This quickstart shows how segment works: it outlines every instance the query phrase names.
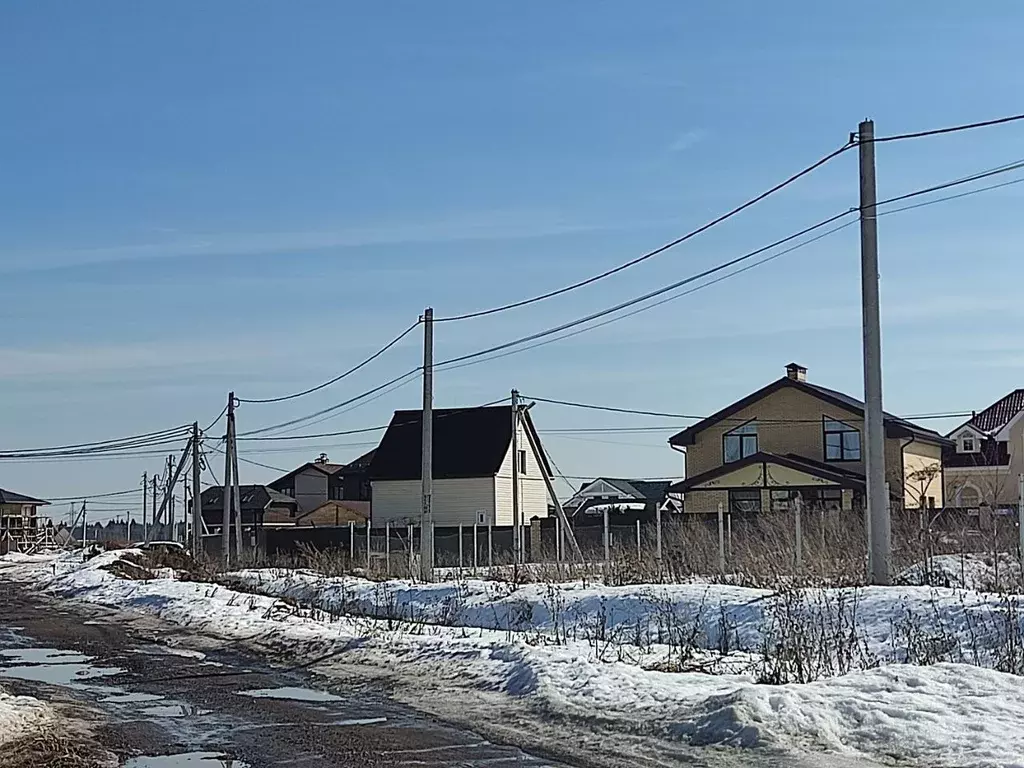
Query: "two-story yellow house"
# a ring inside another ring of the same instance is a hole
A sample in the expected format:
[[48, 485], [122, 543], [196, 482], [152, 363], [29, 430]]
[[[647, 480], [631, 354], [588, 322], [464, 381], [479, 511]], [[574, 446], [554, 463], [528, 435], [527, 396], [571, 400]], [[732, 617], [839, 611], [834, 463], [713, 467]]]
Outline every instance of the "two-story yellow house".
[[[684, 513], [714, 513], [720, 504], [731, 513], [747, 515], [788, 509], [790, 501], [798, 492], [808, 507], [849, 510], [861, 508], [866, 486], [863, 440], [864, 410], [863, 401], [807, 381], [807, 369], [793, 362], [786, 367], [786, 375], [673, 436], [668, 442], [675, 448], [686, 450], [686, 479], [670, 487], [669, 492], [684, 493]], [[942, 451], [952, 443], [940, 434], [890, 414], [885, 414], [885, 460], [891, 500], [908, 508], [925, 504], [943, 505]]]

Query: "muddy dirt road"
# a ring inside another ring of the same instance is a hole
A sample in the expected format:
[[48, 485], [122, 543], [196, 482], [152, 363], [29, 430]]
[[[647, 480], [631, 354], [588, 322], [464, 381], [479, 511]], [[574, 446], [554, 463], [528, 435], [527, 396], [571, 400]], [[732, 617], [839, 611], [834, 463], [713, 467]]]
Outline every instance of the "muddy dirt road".
[[8, 689], [59, 704], [92, 720], [95, 741], [131, 768], [166, 768], [232, 765], [236, 768], [271, 766], [371, 768], [379, 766], [559, 766], [513, 747], [491, 743], [467, 730], [436, 721], [392, 700], [385, 689], [364, 683], [326, 684], [308, 673], [276, 670], [263, 660], [238, 648], [224, 648], [200, 637], [178, 633], [156, 620], [127, 617], [90, 606], [87, 615], [73, 603], [46, 601], [7, 582], [0, 591], [0, 681]]

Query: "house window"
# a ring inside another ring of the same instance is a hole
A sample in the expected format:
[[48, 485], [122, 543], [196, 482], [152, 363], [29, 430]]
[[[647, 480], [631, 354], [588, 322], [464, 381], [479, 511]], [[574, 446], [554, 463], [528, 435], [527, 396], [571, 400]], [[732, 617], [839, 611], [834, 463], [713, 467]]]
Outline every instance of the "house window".
[[759, 489], [754, 489], [750, 490], [729, 490], [729, 509], [732, 514], [745, 515], [755, 514], [761, 512], [761, 494]]
[[482, 510], [478, 510], [476, 514], [477, 516], [477, 525], [486, 525], [487, 521], [487, 516], [486, 511]]
[[977, 453], [980, 449], [979, 444], [974, 435], [969, 433], [965, 433], [960, 436], [958, 450], [959, 453]]
[[787, 490], [771, 490], [771, 508], [773, 512], [784, 512], [789, 510], [790, 504], [790, 492]]
[[283, 494], [294, 498], [295, 492], [293, 487], [282, 488], [281, 491]]
[[527, 474], [527, 454], [526, 450], [519, 450], [518, 460], [519, 462], [519, 473], [523, 475]]
[[861, 450], [860, 431], [854, 427], [839, 421], [824, 417], [823, 424], [825, 455], [825, 461], [861, 461]]
[[723, 437], [723, 463], [735, 462], [752, 455], [758, 452], [757, 427], [757, 420], [751, 420], [731, 431], [726, 433]]

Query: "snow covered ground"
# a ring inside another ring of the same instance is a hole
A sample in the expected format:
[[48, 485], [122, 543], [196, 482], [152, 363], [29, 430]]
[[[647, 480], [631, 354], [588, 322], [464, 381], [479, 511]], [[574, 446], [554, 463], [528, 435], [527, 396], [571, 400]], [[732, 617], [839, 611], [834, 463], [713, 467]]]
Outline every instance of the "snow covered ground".
[[10, 742], [29, 736], [50, 725], [54, 719], [54, 713], [48, 705], [37, 699], [26, 696], [13, 696], [0, 687], [0, 747]]
[[[220, 586], [161, 578], [137, 581], [119, 578], [106, 569], [125, 554], [111, 551], [82, 564], [80, 554], [63, 555], [48, 562], [0, 562], [0, 577], [34, 583], [53, 594], [158, 614], [165, 620], [219, 637], [289, 650], [299, 662], [337, 651], [339, 660], [400, 674], [407, 686], [424, 690], [500, 695], [569, 725], [578, 722], [662, 741], [750, 754], [790, 753], [796, 755], [830, 755], [879, 764], [1024, 768], [1024, 677], [943, 659], [974, 655], [979, 663], [994, 666], [1000, 661], [1000, 631], [1020, 619], [1015, 598], [919, 587], [846, 591], [824, 589], [796, 597], [724, 585], [609, 587], [582, 584], [513, 586], [471, 581], [431, 586], [395, 581], [382, 586], [355, 579], [325, 579], [307, 572], [247, 571], [233, 576], [255, 595]], [[815, 626], [830, 628], [818, 643], [837, 658], [805, 675], [812, 682], [768, 684], [757, 680], [794, 677], [794, 668], [761, 658], [764, 649], [775, 649], [791, 661], [809, 662]], [[935, 663], [923, 667], [892, 662], [922, 654]], [[855, 638], [857, 642], [826, 639], [838, 634]], [[788, 635], [802, 631], [800, 643]]]

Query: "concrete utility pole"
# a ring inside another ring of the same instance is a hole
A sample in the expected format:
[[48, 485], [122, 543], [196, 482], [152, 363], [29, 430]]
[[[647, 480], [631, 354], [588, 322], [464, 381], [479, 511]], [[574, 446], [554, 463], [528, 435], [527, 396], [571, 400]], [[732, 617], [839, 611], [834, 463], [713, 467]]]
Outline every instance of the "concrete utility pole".
[[87, 540], [87, 521], [86, 500], [83, 500], [82, 505], [82, 537], [83, 545]]
[[201, 449], [200, 435], [198, 422], [193, 422], [192, 456], [192, 540], [191, 544], [193, 557], [198, 558], [201, 552], [201, 529], [203, 525], [200, 475]]
[[228, 393], [227, 410], [224, 480], [223, 493], [223, 512], [221, 532], [221, 558], [226, 567], [230, 562], [230, 549], [231, 501], [233, 490], [231, 452], [232, 448], [231, 433], [231, 426], [233, 419], [234, 403], [235, 399], [234, 392]]
[[869, 569], [870, 583], [877, 585], [891, 584], [891, 525], [886, 488], [882, 391], [881, 350], [875, 163], [874, 124], [870, 119], [859, 123], [858, 134], [860, 185], [860, 215], [864, 381], [867, 506]]
[[150, 530], [148, 531], [146, 540], [149, 541], [150, 536], [152, 533], [152, 529], [156, 527], [159, 522], [157, 512], [157, 492], [158, 478], [155, 474], [151, 479], [152, 498], [151, 511], [152, 518]]
[[174, 493], [174, 487], [176, 483], [172, 479], [174, 457], [172, 453], [167, 460], [166, 485], [165, 493], [166, 495], [167, 517], [169, 532], [167, 540], [172, 541], [176, 541], [175, 534]]
[[511, 441], [512, 467], [512, 514], [513, 536], [513, 560], [516, 565], [524, 561], [522, 549], [520, 504], [519, 481], [519, 451], [518, 447], [519, 417], [519, 392], [513, 388], [511, 395], [512, 428]]
[[144, 472], [142, 476], [142, 514], [143, 536], [143, 541], [148, 541], [148, 528], [147, 507], [148, 485], [148, 473]]
[[[235, 512], [236, 557], [240, 562], [243, 552], [243, 530], [242, 509], [240, 489], [240, 477], [238, 460], [236, 420], [232, 409], [230, 428], [231, 455], [233, 475], [233, 497]], [[254, 516], [253, 526], [255, 531], [256, 524]]]
[[433, 445], [432, 436], [433, 416], [432, 412], [433, 394], [433, 309], [428, 307], [423, 312], [424, 335], [423, 390], [421, 421], [422, 441], [421, 483], [422, 489], [421, 526], [421, 551], [420, 570], [421, 580], [432, 581], [434, 553], [432, 500], [433, 473], [432, 454]]

